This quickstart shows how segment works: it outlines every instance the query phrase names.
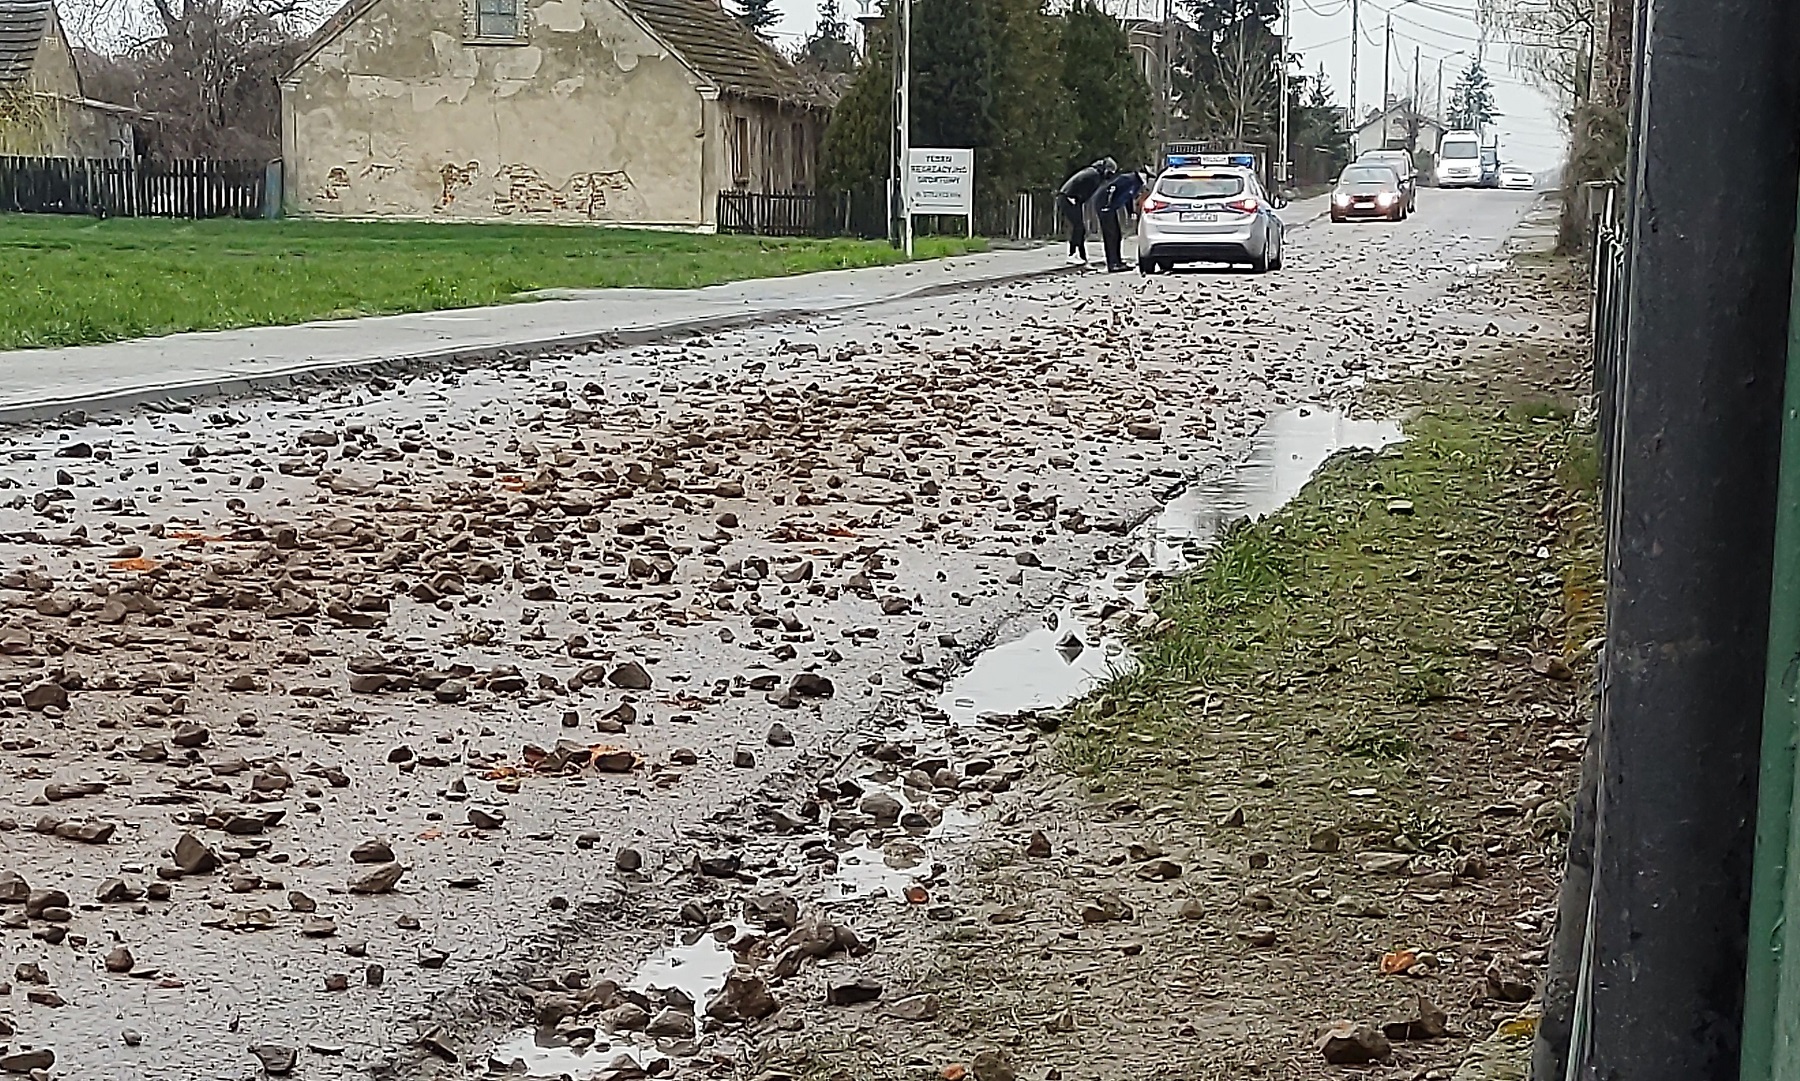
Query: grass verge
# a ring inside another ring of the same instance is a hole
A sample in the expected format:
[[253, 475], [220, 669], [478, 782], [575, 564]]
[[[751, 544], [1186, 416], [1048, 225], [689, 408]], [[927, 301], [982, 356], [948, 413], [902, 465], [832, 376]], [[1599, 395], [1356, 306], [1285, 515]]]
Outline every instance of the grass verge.
[[1192, 785], [1221, 754], [1223, 732], [1236, 731], [1276, 770], [1284, 759], [1325, 774], [1309, 779], [1328, 789], [1378, 785], [1401, 792], [1430, 768], [1440, 738], [1477, 720], [1503, 672], [1529, 666], [1561, 676], [1599, 626], [1599, 542], [1593, 511], [1595, 469], [1592, 439], [1567, 411], [1551, 404], [1519, 404], [1500, 410], [1454, 406], [1427, 410], [1407, 424], [1407, 441], [1380, 453], [1336, 458], [1285, 510], [1231, 532], [1201, 568], [1170, 581], [1155, 599], [1158, 627], [1138, 643], [1139, 670], [1116, 679], [1075, 708], [1059, 750], [1098, 791], [1151, 784]]
[[[46, 216], [0, 216], [0, 348], [54, 347], [175, 333], [508, 303], [537, 289], [624, 287], [681, 288], [816, 271], [892, 264], [905, 258], [884, 242], [711, 236], [638, 230], [401, 223], [115, 220]], [[921, 259], [959, 254], [982, 247], [980, 239], [925, 238], [918, 244]]]

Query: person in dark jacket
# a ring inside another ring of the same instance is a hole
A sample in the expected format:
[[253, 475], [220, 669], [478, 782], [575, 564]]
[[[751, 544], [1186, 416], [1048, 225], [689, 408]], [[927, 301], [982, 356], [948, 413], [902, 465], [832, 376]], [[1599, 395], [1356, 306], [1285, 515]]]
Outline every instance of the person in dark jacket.
[[1144, 187], [1143, 177], [1135, 171], [1119, 173], [1107, 182], [1095, 196], [1106, 259], [1106, 268], [1110, 273], [1128, 270], [1121, 252], [1122, 233], [1121, 215], [1127, 215], [1132, 221], [1136, 220]]
[[1072, 264], [1086, 264], [1086, 248], [1085, 208], [1104, 184], [1118, 172], [1116, 162], [1110, 158], [1104, 158], [1076, 172], [1066, 180], [1059, 193], [1059, 202], [1069, 229], [1069, 255], [1067, 261]]

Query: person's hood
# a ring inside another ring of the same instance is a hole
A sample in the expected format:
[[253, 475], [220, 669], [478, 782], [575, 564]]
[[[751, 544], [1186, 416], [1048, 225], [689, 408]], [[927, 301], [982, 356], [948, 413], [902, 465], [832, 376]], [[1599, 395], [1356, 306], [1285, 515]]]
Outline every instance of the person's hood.
[[1106, 157], [1095, 162], [1091, 167], [1104, 176], [1110, 177], [1118, 173], [1118, 167], [1114, 158]]

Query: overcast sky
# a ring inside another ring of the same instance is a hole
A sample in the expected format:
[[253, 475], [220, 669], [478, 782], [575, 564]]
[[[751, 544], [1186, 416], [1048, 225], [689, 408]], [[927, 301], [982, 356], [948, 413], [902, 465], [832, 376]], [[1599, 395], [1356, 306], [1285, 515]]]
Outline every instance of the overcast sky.
[[[1358, 62], [1358, 99], [1366, 109], [1375, 106], [1382, 98], [1384, 38], [1389, 14], [1393, 15], [1393, 47], [1389, 78], [1394, 94], [1407, 97], [1413, 90], [1415, 47], [1420, 57], [1420, 100], [1428, 104], [1436, 98], [1439, 62], [1442, 58], [1446, 95], [1477, 46], [1476, 0], [1360, 0], [1361, 43]], [[1492, 127], [1500, 134], [1505, 159], [1534, 171], [1552, 168], [1563, 159], [1564, 141], [1551, 100], [1523, 81], [1511, 67], [1508, 46], [1491, 42], [1486, 49], [1486, 64], [1502, 115]], [[1351, 0], [1293, 0], [1294, 45], [1309, 73], [1323, 63], [1337, 102], [1347, 103], [1351, 57]], [[817, 0], [775, 0], [784, 17], [775, 29], [783, 44], [793, 44], [804, 38], [817, 20]], [[1104, 5], [1120, 15], [1154, 17], [1161, 7], [1156, 0], [1104, 0]], [[862, 11], [860, 0], [841, 0], [847, 18]]]

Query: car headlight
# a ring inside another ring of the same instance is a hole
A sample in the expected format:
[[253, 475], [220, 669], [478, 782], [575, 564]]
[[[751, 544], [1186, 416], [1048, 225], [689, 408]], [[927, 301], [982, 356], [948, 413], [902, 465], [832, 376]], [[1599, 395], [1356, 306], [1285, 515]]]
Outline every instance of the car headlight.
[[1333, 194], [1332, 199], [1333, 203], [1340, 206], [1344, 206], [1350, 204], [1350, 198], [1346, 193], [1338, 192]]
[[1382, 193], [1377, 196], [1377, 203], [1381, 205], [1390, 205], [1396, 200], [1397, 196], [1391, 193]]

